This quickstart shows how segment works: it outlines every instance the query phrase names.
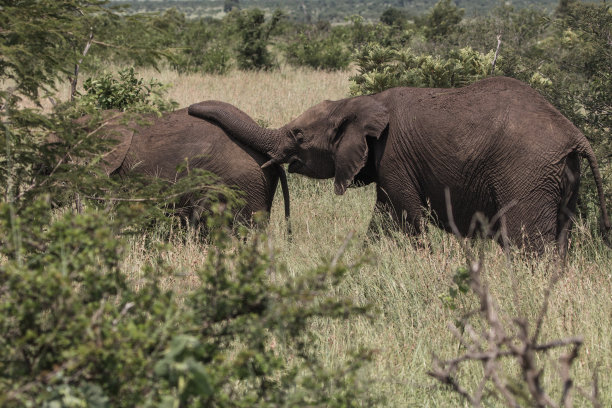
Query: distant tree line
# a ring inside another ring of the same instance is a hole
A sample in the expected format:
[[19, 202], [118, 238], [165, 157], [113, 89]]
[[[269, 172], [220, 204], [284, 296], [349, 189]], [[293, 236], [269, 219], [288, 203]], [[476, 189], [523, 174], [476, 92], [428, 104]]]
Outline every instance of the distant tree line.
[[[394, 0], [378, 1], [356, 0], [338, 0], [334, 1], [324, 0], [243, 0], [239, 2], [235, 0], [210, 0], [206, 1], [184, 0], [112, 0], [111, 4], [129, 5], [134, 12], [158, 12], [174, 7], [178, 8], [193, 17], [203, 17], [216, 15], [222, 10], [226, 12], [231, 11], [230, 7], [259, 8], [270, 14], [278, 7], [293, 20], [307, 22], [315, 22], [321, 20], [336, 22], [342, 22], [351, 15], [359, 15], [369, 21], [375, 21], [387, 8], [394, 7], [412, 15], [421, 14], [431, 8], [437, 0]], [[470, 16], [486, 14], [501, 3], [496, 0], [457, 0], [456, 4], [466, 10], [466, 14]], [[536, 2], [525, 0], [513, 0], [512, 5], [518, 9], [532, 7], [544, 10], [553, 11], [557, 5], [556, 0], [540, 0]]]

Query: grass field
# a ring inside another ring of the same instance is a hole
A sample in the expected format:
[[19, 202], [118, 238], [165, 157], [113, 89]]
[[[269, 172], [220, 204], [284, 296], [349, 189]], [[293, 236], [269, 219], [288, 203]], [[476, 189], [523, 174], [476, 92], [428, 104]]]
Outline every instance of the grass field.
[[[312, 330], [318, 340], [317, 350], [332, 365], [346, 357], [350, 350], [361, 345], [375, 350], [374, 360], [362, 373], [364, 380], [375, 381], [370, 392], [386, 397], [385, 407], [416, 406], [435, 407], [468, 405], [426, 374], [432, 365], [432, 354], [448, 359], [464, 352], [447, 326], [478, 305], [473, 294], [457, 295], [455, 311], [447, 307], [441, 299], [454, 286], [452, 278], [458, 267], [465, 265], [465, 257], [457, 238], [433, 228], [422, 237], [410, 238], [397, 235], [370, 242], [364, 237], [374, 202], [373, 186], [349, 190], [344, 196], [334, 196], [331, 180], [317, 181], [290, 174], [293, 237], [287, 240], [280, 191], [277, 196], [267, 231], [278, 261], [286, 263], [290, 274], [298, 275], [335, 254], [351, 230], [355, 234], [342, 259], [347, 263], [357, 262], [365, 253], [370, 262], [352, 272], [340, 287], [329, 287], [330, 291], [348, 295], [360, 304], [372, 304], [376, 313], [372, 323], [363, 318], [340, 322], [323, 320], [313, 323]], [[598, 372], [599, 396], [603, 407], [612, 405], [612, 256], [599, 237], [592, 233], [594, 220], [581, 220], [575, 229], [564, 275], [552, 289], [549, 309], [544, 322], [541, 337], [542, 342], [573, 336], [583, 336], [584, 344], [571, 372], [576, 384], [588, 387], [594, 372]], [[232, 72], [226, 76], [178, 75], [172, 72], [140, 71], [147, 78], [155, 78], [172, 85], [169, 95], [183, 107], [202, 100], [215, 99], [231, 103], [271, 127], [278, 127], [321, 100], [342, 98], [348, 96], [350, 72], [329, 73], [289, 68], [273, 72]], [[514, 327], [511, 321], [513, 317], [525, 317], [533, 324], [542, 304], [549, 281], [560, 268], [553, 255], [533, 260], [515, 253], [507, 257], [499, 246], [491, 242], [484, 242], [484, 278], [497, 302], [508, 328]], [[186, 270], [202, 261], [206, 251], [198, 241], [176, 242], [166, 257]], [[559, 401], [561, 393], [558, 358], [567, 347], [538, 357], [538, 361], [544, 369], [543, 384]], [[133, 238], [126, 262], [126, 269], [136, 280], [141, 266], [150, 257], [143, 239]], [[460, 379], [467, 389], [474, 389], [482, 375], [482, 365], [473, 363], [460, 373]], [[186, 290], [196, 282], [196, 278], [188, 274], [167, 283]], [[516, 361], [506, 360], [502, 365], [509, 377], [521, 377]], [[575, 394], [574, 406], [584, 406], [587, 400]], [[491, 401], [490, 406], [503, 406], [501, 401]], [[270, 276], [274, 280], [282, 280], [284, 276]]]

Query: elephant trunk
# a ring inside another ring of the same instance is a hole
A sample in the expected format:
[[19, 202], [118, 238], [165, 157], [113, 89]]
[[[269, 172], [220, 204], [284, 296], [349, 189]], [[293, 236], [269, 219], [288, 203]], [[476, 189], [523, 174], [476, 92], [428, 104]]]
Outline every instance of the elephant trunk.
[[213, 101], [206, 101], [189, 106], [188, 111], [189, 115], [203, 119], [216, 124], [239, 141], [261, 153], [267, 154], [271, 160], [262, 167], [264, 167], [273, 163], [281, 163], [286, 162], [291, 155], [292, 148], [291, 139], [286, 134], [283, 128], [274, 130], [264, 128], [258, 125], [253, 121], [246, 121], [231, 112], [237, 108], [223, 102]]

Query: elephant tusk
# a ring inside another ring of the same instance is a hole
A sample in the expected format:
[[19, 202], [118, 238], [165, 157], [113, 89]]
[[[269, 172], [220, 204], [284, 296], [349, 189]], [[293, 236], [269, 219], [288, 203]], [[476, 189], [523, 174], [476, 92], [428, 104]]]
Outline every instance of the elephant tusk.
[[278, 163], [278, 160], [274, 158], [266, 162], [262, 165], [261, 166], [262, 169], [264, 169], [270, 166]]

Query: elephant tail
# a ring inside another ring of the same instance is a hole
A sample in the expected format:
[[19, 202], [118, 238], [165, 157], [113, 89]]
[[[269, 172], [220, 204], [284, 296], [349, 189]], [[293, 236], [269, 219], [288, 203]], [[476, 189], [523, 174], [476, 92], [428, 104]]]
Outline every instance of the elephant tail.
[[593, 174], [597, 189], [601, 212], [602, 230], [602, 234], [606, 243], [610, 246], [611, 244], [609, 236], [612, 228], [606, 207], [604, 190], [603, 189], [603, 184], [596, 157], [590, 145], [584, 136], [582, 137], [585, 140], [579, 144], [578, 150], [581, 156], [585, 157], [588, 161], [590, 167]]
[[283, 197], [284, 203], [285, 218], [287, 225], [287, 231], [289, 236], [291, 236], [292, 232], [290, 218], [290, 201], [288, 185], [287, 178], [286, 174], [282, 166], [278, 164], [276, 164], [277, 169], [279, 176]]

